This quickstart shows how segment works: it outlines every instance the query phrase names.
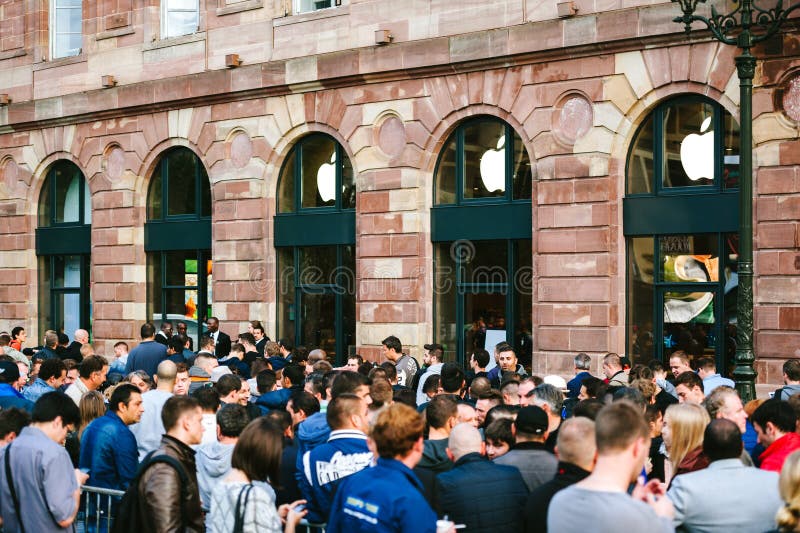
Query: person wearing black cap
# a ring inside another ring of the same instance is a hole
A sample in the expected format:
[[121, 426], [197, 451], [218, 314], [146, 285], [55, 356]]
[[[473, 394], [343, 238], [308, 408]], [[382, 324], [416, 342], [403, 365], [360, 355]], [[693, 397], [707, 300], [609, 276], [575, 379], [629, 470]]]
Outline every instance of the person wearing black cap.
[[34, 403], [24, 398], [20, 392], [11, 385], [20, 379], [19, 367], [15, 361], [0, 361], [0, 408], [5, 409], [15, 407], [22, 409], [28, 412], [32, 412]]
[[441, 373], [443, 354], [443, 347], [439, 344], [433, 344], [425, 344], [424, 347], [426, 351], [423, 357], [423, 366], [415, 375], [411, 385], [412, 390], [416, 391], [416, 397], [417, 405], [421, 405], [429, 400], [422, 390], [427, 379], [432, 375], [438, 375]]
[[512, 450], [495, 460], [496, 463], [518, 468], [529, 490], [532, 491], [544, 483], [552, 479], [556, 473], [558, 462], [555, 456], [545, 449], [545, 443], [549, 434], [549, 421], [547, 413], [541, 408], [537, 406], [528, 406], [520, 409], [512, 426], [512, 432], [516, 439], [516, 443]]

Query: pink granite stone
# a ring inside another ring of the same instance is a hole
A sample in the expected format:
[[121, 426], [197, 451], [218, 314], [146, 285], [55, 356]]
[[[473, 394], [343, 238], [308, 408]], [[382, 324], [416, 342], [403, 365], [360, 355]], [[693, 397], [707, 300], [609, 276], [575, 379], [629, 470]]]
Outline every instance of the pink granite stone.
[[791, 119], [795, 121], [800, 121], [800, 75], [795, 75], [786, 85], [782, 100], [782, 104], [785, 114]]
[[251, 141], [247, 134], [240, 132], [234, 136], [230, 144], [230, 157], [234, 167], [237, 168], [243, 168], [248, 164], [253, 154], [253, 146]]
[[406, 144], [406, 134], [404, 125], [401, 119], [393, 115], [385, 119], [379, 127], [378, 142], [380, 148], [383, 152], [391, 157], [396, 157], [401, 154]]
[[107, 154], [105, 163], [106, 169], [106, 175], [111, 181], [115, 181], [122, 177], [125, 167], [125, 152], [118, 146], [114, 146]]
[[571, 94], [563, 98], [557, 106], [558, 111], [555, 115], [553, 128], [559, 139], [571, 145], [580, 138], [587, 133], [592, 126], [593, 120], [593, 112], [591, 103], [581, 95], [575, 94]]
[[0, 167], [0, 175], [4, 180], [8, 188], [11, 189], [14, 187], [17, 181], [19, 172], [19, 168], [16, 162], [12, 158], [7, 158]]

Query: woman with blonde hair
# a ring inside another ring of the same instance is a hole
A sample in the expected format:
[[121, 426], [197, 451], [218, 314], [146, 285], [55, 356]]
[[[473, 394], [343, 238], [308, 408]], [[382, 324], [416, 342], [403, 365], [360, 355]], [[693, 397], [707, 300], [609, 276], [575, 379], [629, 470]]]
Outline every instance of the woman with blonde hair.
[[779, 491], [785, 505], [778, 510], [776, 517], [777, 527], [777, 531], [783, 533], [796, 532], [800, 532], [800, 451], [796, 451], [789, 455], [786, 459], [781, 470], [779, 480]]
[[79, 403], [79, 409], [81, 417], [80, 427], [78, 429], [78, 439], [82, 438], [82, 434], [91, 421], [105, 415], [106, 411], [105, 399], [102, 393], [98, 391], [90, 391], [83, 395]]
[[666, 411], [663, 420], [662, 436], [669, 459], [666, 475], [668, 486], [675, 476], [703, 469], [710, 464], [702, 449], [704, 432], [710, 421], [708, 413], [702, 406], [692, 403], [672, 404]]

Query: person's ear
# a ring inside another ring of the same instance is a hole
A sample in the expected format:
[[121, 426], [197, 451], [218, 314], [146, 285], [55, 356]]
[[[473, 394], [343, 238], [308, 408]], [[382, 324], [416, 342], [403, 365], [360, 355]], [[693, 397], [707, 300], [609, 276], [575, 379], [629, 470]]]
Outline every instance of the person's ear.
[[451, 462], [455, 462], [455, 457], [450, 448], [448, 446], [445, 451], [447, 456], [450, 460]]
[[485, 441], [481, 441], [480, 447], [479, 450], [480, 455], [485, 456], [486, 454], [486, 445]]
[[221, 427], [217, 424], [216, 427], [216, 432], [218, 442], [221, 439], [222, 435]]
[[512, 437], [513, 435], [516, 439], [517, 433], [517, 428], [515, 423], [512, 423], [511, 427]]
[[414, 452], [422, 453], [424, 449], [424, 440], [422, 436], [420, 436], [418, 440], [416, 442], [413, 447]]
[[560, 459], [559, 454], [558, 446], [556, 445], [554, 448], [554, 454], [557, 459]]

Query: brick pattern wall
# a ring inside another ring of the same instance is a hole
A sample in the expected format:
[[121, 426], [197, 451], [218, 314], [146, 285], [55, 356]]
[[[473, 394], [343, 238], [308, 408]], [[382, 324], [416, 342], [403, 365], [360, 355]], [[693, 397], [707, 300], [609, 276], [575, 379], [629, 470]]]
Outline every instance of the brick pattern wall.
[[[363, 354], [378, 359], [380, 339], [396, 333], [416, 356], [433, 333], [430, 225], [434, 165], [443, 143], [461, 120], [486, 113], [507, 121], [519, 133], [535, 167], [532, 215], [534, 267], [534, 370], [538, 373], [569, 373], [573, 353], [586, 350], [598, 359], [604, 351], [624, 352], [625, 270], [620, 200], [624, 193], [624, 171], [630, 137], [653, 105], [667, 96], [689, 92], [709, 95], [735, 114], [739, 93], [730, 48], [703, 41], [692, 45], [664, 45], [640, 50], [623, 47], [600, 54], [580, 48], [584, 39], [624, 39], [654, 27], [666, 32], [672, 12], [659, 5], [625, 11], [632, 24], [613, 27], [605, 15], [510, 26], [523, 13], [506, 1], [493, 20], [457, 22], [454, 14], [481, 13], [483, 3], [468, 2], [459, 10], [434, 1], [428, 11], [400, 17], [409, 20], [407, 42], [282, 60], [270, 50], [272, 31], [294, 25], [293, 32], [342, 18], [372, 20], [359, 10], [381, 6], [379, 1], [351, 2], [348, 8], [279, 22], [272, 19], [277, 3], [231, 11], [215, 2], [205, 2], [205, 34], [141, 50], [125, 40], [157, 35], [158, 5], [130, 9], [129, 2], [104, 2], [88, 15], [99, 21], [130, 11], [132, 33], [89, 42], [88, 60], [55, 65], [32, 72], [37, 102], [18, 102], [0, 112], [0, 124], [25, 125], [24, 132], [0, 134], [0, 232], [4, 235], [0, 265], [1, 329], [36, 316], [35, 257], [32, 252], [36, 205], [46, 168], [58, 158], [70, 158], [83, 169], [92, 190], [94, 332], [99, 352], [109, 354], [116, 339], [133, 340], [146, 311], [146, 279], [143, 230], [148, 179], [161, 152], [177, 144], [196, 151], [209, 173], [213, 198], [214, 309], [225, 331], [235, 336], [250, 318], [265, 319], [269, 333], [274, 335], [277, 285], [272, 230], [278, 173], [294, 141], [313, 130], [328, 133], [343, 145], [353, 164], [357, 185], [357, 346]], [[797, 125], [782, 119], [770, 95], [791, 61], [776, 59], [762, 74], [756, 95], [757, 189], [757, 343], [763, 380], [775, 381], [773, 360], [791, 355], [798, 341], [797, 255], [800, 243]], [[232, 70], [217, 70], [222, 50], [234, 51], [243, 43], [260, 50], [255, 62]], [[125, 65], [119, 87], [98, 91], [99, 74], [119, 60]], [[452, 37], [425, 38], [428, 32], [473, 31]], [[242, 42], [221, 19], [241, 22]], [[70, 125], [53, 125], [69, 114], [84, 116]], [[435, 20], [437, 29], [419, 29], [417, 22]], [[208, 47], [218, 29], [222, 47]], [[483, 25], [509, 26], [502, 30], [476, 30]], [[518, 63], [497, 64], [504, 57], [515, 57]], [[572, 45], [575, 55], [553, 50]]]

